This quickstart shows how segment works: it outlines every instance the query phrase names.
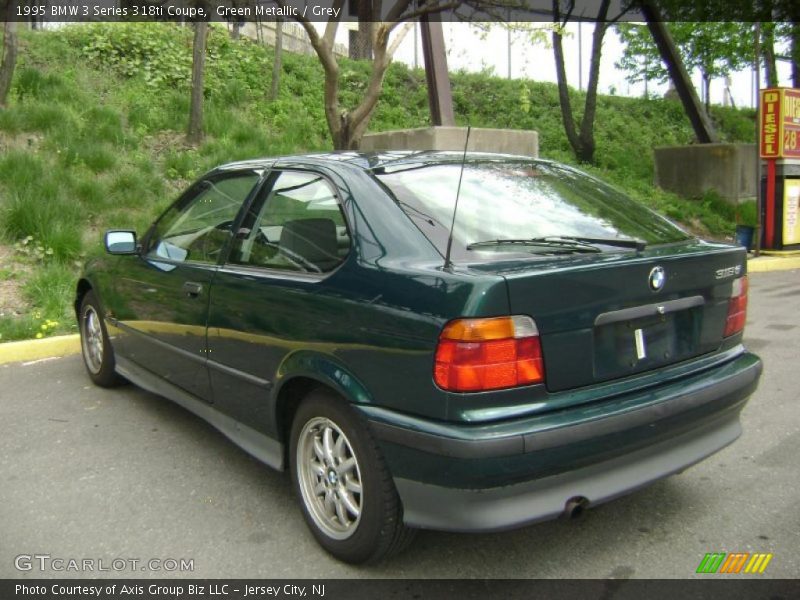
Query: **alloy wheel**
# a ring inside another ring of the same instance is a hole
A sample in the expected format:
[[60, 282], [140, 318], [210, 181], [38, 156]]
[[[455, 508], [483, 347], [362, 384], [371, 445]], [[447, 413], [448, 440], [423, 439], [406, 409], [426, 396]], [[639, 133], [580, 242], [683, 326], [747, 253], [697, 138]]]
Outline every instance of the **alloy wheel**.
[[99, 316], [93, 306], [89, 305], [84, 308], [82, 323], [82, 334], [81, 338], [83, 354], [85, 358], [87, 366], [91, 373], [95, 374], [99, 373], [103, 363], [103, 334]]
[[313, 520], [320, 530], [332, 539], [341, 540], [347, 539], [355, 533], [361, 520], [363, 501], [361, 471], [350, 441], [336, 423], [325, 417], [314, 417], [305, 424], [298, 438], [296, 462], [297, 473], [303, 500]]

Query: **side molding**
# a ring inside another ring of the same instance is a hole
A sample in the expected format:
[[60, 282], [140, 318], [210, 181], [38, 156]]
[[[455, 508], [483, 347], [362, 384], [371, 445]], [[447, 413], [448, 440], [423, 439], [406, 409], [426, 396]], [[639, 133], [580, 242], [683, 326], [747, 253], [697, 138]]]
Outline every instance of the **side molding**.
[[243, 450], [268, 466], [280, 471], [284, 470], [283, 451], [283, 444], [231, 418], [176, 386], [140, 367], [125, 357], [116, 356], [116, 371], [121, 375], [143, 389], [171, 400], [206, 421], [217, 429]]

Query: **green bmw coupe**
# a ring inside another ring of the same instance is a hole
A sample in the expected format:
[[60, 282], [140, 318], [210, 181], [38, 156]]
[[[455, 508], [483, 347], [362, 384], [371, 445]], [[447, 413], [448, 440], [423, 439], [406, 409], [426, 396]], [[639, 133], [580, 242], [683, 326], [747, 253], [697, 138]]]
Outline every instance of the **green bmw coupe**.
[[106, 387], [127, 380], [174, 401], [208, 421], [246, 451], [272, 467], [289, 470], [307, 525], [321, 545], [339, 559], [354, 563], [380, 560], [404, 547], [418, 528], [468, 532], [501, 530], [579, 512], [687, 468], [732, 443], [741, 433], [739, 413], [760, 379], [761, 361], [742, 346], [747, 300], [746, 254], [742, 248], [700, 241], [595, 178], [564, 165], [516, 156], [435, 152], [354, 153], [350, 152], [252, 160], [220, 166], [197, 181], [142, 235], [120, 230], [106, 232], [107, 257], [89, 262], [78, 284], [75, 302], [86, 369], [93, 382]]

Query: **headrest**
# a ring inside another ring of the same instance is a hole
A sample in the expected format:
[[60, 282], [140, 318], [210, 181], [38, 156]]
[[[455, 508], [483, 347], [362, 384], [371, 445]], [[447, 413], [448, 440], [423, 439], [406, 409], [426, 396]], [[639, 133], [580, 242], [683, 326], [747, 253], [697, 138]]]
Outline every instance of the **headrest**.
[[332, 219], [322, 218], [303, 219], [291, 220], [284, 223], [280, 238], [280, 251], [296, 263], [299, 256], [304, 260], [299, 262], [308, 270], [313, 272], [315, 268], [309, 267], [309, 263], [317, 267], [319, 271], [326, 272], [334, 268], [340, 261], [337, 252], [338, 247], [336, 225]]

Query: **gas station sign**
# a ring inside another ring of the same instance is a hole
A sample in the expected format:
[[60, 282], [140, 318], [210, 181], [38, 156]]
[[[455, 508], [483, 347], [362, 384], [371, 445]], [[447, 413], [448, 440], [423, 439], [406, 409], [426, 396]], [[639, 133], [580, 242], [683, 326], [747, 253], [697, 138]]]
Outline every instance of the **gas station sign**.
[[800, 89], [778, 88], [769, 88], [760, 90], [760, 157], [765, 158], [800, 158]]

